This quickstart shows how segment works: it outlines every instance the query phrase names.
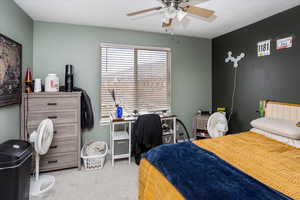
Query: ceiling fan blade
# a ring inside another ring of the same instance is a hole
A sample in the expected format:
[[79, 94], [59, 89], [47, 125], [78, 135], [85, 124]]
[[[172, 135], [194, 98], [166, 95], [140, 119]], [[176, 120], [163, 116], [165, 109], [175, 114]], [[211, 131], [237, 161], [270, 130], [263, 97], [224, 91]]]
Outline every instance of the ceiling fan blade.
[[208, 18], [212, 16], [215, 12], [212, 10], [201, 8], [193, 6], [189, 6], [191, 5], [184, 7], [183, 10], [184, 11], [189, 13], [195, 15], [202, 17]]
[[161, 5], [160, 7], [156, 7], [148, 9], [146, 9], [134, 12], [126, 14], [128, 15], [126, 16], [132, 16], [145, 13], [148, 12], [162, 9]]
[[168, 28], [172, 26], [173, 19], [169, 19], [169, 23], [167, 23], [163, 22], [162, 25], [163, 28]]

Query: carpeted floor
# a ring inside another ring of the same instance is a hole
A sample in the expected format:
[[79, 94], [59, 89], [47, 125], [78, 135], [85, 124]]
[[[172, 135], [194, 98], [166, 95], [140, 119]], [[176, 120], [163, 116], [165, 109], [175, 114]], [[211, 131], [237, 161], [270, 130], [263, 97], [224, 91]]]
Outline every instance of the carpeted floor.
[[129, 165], [127, 160], [120, 161], [116, 161], [113, 168], [110, 161], [106, 161], [104, 168], [100, 170], [96, 171], [85, 171], [83, 170], [79, 171], [76, 169], [65, 170], [49, 173], [51, 175], [55, 176], [56, 180], [56, 183], [53, 189], [47, 194], [42, 197], [36, 198], [31, 198], [31, 200], [136, 200], [138, 187], [137, 181], [138, 175], [138, 166], [133, 162]]

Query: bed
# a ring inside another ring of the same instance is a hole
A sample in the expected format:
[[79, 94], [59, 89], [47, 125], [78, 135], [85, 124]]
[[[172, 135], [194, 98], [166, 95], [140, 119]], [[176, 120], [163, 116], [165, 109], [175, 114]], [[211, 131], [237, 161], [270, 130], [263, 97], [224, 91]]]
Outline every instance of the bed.
[[[185, 199], [192, 200], [211, 199], [215, 200], [220, 199], [268, 199], [272, 200], [281, 199], [300, 199], [300, 149], [291, 145], [267, 136], [261, 133], [257, 133], [252, 131], [211, 139], [199, 140], [192, 143], [188, 142], [171, 145], [163, 145], [153, 149], [143, 155], [139, 170], [139, 200], [178, 200]], [[300, 122], [300, 105], [272, 102], [268, 102], [266, 106], [266, 117], [273, 119], [280, 119]]]

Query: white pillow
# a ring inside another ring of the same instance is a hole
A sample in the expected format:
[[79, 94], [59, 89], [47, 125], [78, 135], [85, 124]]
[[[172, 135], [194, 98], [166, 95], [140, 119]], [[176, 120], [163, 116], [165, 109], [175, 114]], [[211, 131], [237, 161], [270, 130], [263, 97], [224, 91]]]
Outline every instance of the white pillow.
[[253, 132], [263, 135], [274, 140], [276, 140], [280, 142], [285, 143], [291, 146], [293, 146], [300, 149], [300, 140], [297, 140], [285, 137], [279, 135], [264, 131], [263, 131], [259, 129], [253, 128], [249, 131]]
[[252, 127], [265, 131], [269, 132], [285, 137], [293, 139], [300, 140], [300, 127], [297, 127], [295, 122], [286, 120], [269, 119], [265, 118], [259, 118], [257, 119], [252, 121], [251, 123]]

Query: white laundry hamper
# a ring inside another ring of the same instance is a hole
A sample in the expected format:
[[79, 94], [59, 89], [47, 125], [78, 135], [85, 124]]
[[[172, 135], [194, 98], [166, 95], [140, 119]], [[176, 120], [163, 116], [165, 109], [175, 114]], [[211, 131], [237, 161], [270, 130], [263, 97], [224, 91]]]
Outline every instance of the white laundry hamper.
[[103, 168], [105, 161], [106, 156], [108, 152], [108, 144], [102, 141], [95, 141], [88, 144], [85, 144], [82, 148], [81, 153], [81, 157], [83, 160], [84, 168], [87, 170], [95, 170]]

